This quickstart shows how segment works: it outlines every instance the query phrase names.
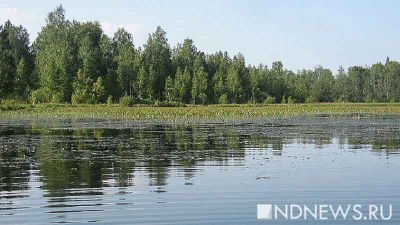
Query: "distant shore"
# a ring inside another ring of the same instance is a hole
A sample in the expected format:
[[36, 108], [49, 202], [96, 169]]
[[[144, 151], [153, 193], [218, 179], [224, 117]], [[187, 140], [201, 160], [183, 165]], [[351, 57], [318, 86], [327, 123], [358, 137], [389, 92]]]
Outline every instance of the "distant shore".
[[185, 121], [196, 120], [214, 120], [219, 121], [240, 119], [241, 120], [280, 117], [307, 116], [340, 117], [352, 117], [356, 118], [367, 117], [375, 117], [400, 116], [400, 104], [392, 103], [316, 103], [314, 104], [278, 104], [256, 105], [249, 104], [243, 105], [216, 105], [200, 106], [188, 105], [184, 107], [165, 107], [145, 105], [135, 105], [131, 107], [126, 107], [116, 104], [108, 105], [104, 104], [92, 105], [50, 104], [40, 104], [36, 105], [28, 104], [0, 105], [0, 119], [66, 119], [70, 118], [75, 119], [116, 119], [139, 120], [148, 120], [152, 121], [163, 120], [181, 120]]

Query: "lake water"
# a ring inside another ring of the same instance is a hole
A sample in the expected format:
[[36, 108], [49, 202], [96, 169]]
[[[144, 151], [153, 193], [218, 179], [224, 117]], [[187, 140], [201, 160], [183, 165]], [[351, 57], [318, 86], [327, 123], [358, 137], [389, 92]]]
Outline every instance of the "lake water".
[[[264, 120], [230, 123], [199, 123], [192, 125], [177, 124], [95, 120], [91, 121], [64, 120], [60, 121], [0, 121], [0, 224], [47, 224], [60, 223], [83, 224], [400, 224], [400, 118], [374, 119], [358, 119], [298, 118], [294, 119]], [[393, 204], [393, 215], [390, 221], [316, 220], [257, 220], [257, 204], [334, 204]]]

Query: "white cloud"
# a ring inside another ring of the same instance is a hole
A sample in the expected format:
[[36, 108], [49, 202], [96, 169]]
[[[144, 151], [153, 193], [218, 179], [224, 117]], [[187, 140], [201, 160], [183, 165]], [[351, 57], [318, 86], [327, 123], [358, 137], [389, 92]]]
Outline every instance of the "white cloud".
[[36, 37], [41, 25], [43, 24], [44, 20], [39, 20], [39, 16], [35, 12], [24, 10], [14, 7], [9, 7], [5, 8], [0, 8], [0, 24], [4, 24], [6, 20], [10, 20], [13, 24], [17, 26], [21, 25], [25, 28], [26, 28], [30, 36], [30, 40], [33, 41]]
[[36, 13], [29, 11], [19, 9], [15, 7], [9, 7], [7, 8], [0, 8], [0, 22], [3, 23], [8, 20], [10, 20], [13, 24], [17, 25], [21, 25], [25, 26], [25, 24], [31, 24], [36, 21], [37, 21], [38, 17]]
[[118, 28], [123, 28], [133, 35], [134, 37], [140, 35], [143, 29], [142, 25], [134, 23], [121, 24], [117, 24], [105, 21], [100, 22], [100, 23], [103, 29], [104, 33], [111, 37], [112, 37], [115, 32], [116, 32]]

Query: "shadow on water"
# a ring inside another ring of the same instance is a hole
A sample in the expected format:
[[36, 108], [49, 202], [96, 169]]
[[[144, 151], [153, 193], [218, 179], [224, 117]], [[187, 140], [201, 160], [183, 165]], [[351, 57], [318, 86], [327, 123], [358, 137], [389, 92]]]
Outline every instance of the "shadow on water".
[[[242, 165], [246, 159], [246, 151], [251, 150], [272, 152], [272, 156], [281, 157], [285, 154], [285, 146], [289, 144], [304, 145], [313, 145], [315, 149], [321, 149], [337, 140], [337, 149], [346, 148], [351, 150], [367, 149], [373, 154], [388, 157], [399, 152], [400, 143], [399, 120], [394, 118], [385, 120], [373, 119], [364, 120], [340, 119], [300, 119], [269, 121], [260, 121], [232, 124], [201, 124], [191, 125], [147, 124], [128, 126], [122, 122], [108, 123], [99, 122], [95, 123], [85, 122], [63, 121], [45, 125], [39, 125], [33, 122], [10, 123], [6, 122], [0, 125], [0, 215], [12, 215], [17, 210], [36, 205], [16, 206], [18, 199], [28, 198], [37, 195], [48, 202], [42, 206], [47, 213], [64, 215], [76, 212], [85, 212], [102, 211], [107, 204], [124, 205], [135, 204], [123, 196], [135, 192], [128, 187], [135, 187], [138, 182], [147, 182], [146, 186], [152, 193], [161, 194], [168, 191], [165, 187], [169, 185], [169, 180], [181, 175], [186, 180], [184, 185], [191, 186], [197, 173], [204, 173], [205, 168], [210, 167], [227, 168], [233, 165], [238, 166]], [[119, 201], [113, 202], [110, 196], [112, 188], [118, 188], [116, 195]], [[51, 217], [51, 221], [68, 222], [65, 218]], [[159, 203], [165, 202], [162, 198]]]

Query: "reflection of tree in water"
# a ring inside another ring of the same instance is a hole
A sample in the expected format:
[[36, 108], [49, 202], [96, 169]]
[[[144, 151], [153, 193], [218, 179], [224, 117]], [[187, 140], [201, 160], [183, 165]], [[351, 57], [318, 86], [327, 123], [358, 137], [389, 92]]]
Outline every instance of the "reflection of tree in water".
[[44, 137], [37, 151], [36, 156], [44, 188], [49, 191], [49, 196], [63, 196], [68, 195], [70, 189], [87, 187], [94, 188], [102, 186], [102, 176], [103, 168], [107, 167], [104, 162], [94, 158], [90, 151], [85, 150], [85, 144], [74, 142], [73, 138], [69, 137], [68, 140], [54, 141], [54, 137]]
[[28, 182], [30, 181], [30, 170], [31, 164], [30, 166], [29, 156], [25, 154], [26, 152], [21, 149], [19, 149], [12, 151], [9, 149], [2, 149], [0, 152], [0, 192], [6, 191], [9, 192], [15, 191], [26, 190], [29, 188]]
[[[399, 131], [390, 127], [365, 127], [319, 125], [307, 126], [269, 126], [249, 125], [218, 125], [206, 124], [189, 126], [150, 125], [143, 127], [136, 127], [125, 129], [82, 129], [49, 129], [36, 127], [24, 131], [19, 130], [14, 132], [30, 136], [8, 136], [8, 141], [2, 136], [0, 156], [1, 163], [0, 167], [1, 191], [24, 189], [28, 188], [31, 165], [37, 163], [44, 189], [48, 190], [47, 196], [65, 196], [69, 195], [78, 188], [100, 188], [106, 186], [128, 187], [134, 185], [135, 171], [143, 169], [149, 178], [150, 185], [159, 186], [167, 185], [167, 180], [171, 172], [180, 172], [186, 180], [194, 177], [198, 169], [205, 164], [223, 165], [233, 160], [243, 160], [245, 156], [245, 149], [251, 149], [263, 151], [271, 151], [274, 155], [279, 156], [283, 154], [284, 145], [292, 143], [311, 144], [319, 148], [323, 148], [337, 138], [339, 146], [347, 144], [349, 148], [359, 148], [366, 145], [371, 147], [374, 152], [398, 152], [400, 142]], [[102, 194], [100, 190], [92, 194]], [[30, 151], [34, 147], [36, 152]]]
[[171, 166], [182, 172], [187, 179], [194, 177], [198, 165], [202, 163], [211, 162], [222, 165], [230, 159], [244, 159], [246, 146], [252, 146], [257, 145], [266, 149], [272, 149], [275, 155], [280, 155], [285, 140], [282, 136], [263, 135], [256, 132], [244, 133], [230, 126], [189, 126], [181, 127], [159, 126], [150, 126], [144, 129], [123, 129], [119, 130], [107, 129], [52, 130], [46, 129], [38, 129], [34, 132], [42, 137], [36, 153], [36, 157], [43, 183], [43, 187], [48, 190], [50, 196], [67, 196], [72, 188], [97, 188], [114, 184], [120, 187], [133, 186], [134, 172], [136, 166], [143, 166], [150, 179], [150, 185], [162, 186], [167, 184], [166, 180], [169, 175]]
[[[36, 141], [27, 133], [26, 129], [19, 127], [12, 128], [4, 127], [0, 127], [0, 193], [5, 192], [23, 191], [29, 189], [29, 185], [31, 174], [31, 168], [35, 165], [33, 165], [32, 157], [34, 155], [32, 142]], [[15, 137], [19, 137], [26, 141], [20, 141]], [[7, 198], [12, 198], [12, 196], [8, 196]], [[23, 195], [19, 195], [20, 198]]]
[[64, 135], [52, 135], [43, 137], [37, 151], [36, 156], [39, 166], [40, 174], [42, 177], [44, 188], [50, 191], [49, 196], [63, 196], [68, 195], [70, 189], [77, 188], [99, 188], [104, 186], [115, 185], [122, 187], [133, 185], [133, 173], [135, 166], [135, 158], [137, 153], [133, 149], [121, 146], [117, 138], [104, 138], [103, 136], [107, 137], [113, 136], [115, 132], [111, 130], [98, 129], [88, 130], [83, 129], [81, 130], [76, 130], [71, 133], [61, 132]]
[[352, 149], [361, 149], [364, 147], [371, 146], [373, 152], [378, 153], [384, 153], [387, 155], [400, 153], [400, 138], [399, 134], [397, 130], [393, 130], [393, 128], [384, 127], [382, 128], [376, 128], [369, 131], [369, 134], [364, 133], [364, 135], [353, 135], [348, 138], [348, 143]]

